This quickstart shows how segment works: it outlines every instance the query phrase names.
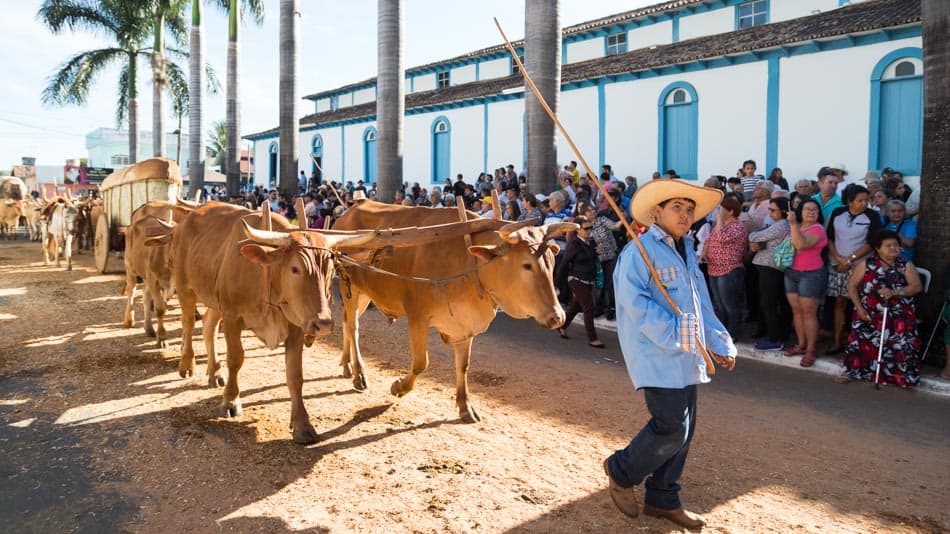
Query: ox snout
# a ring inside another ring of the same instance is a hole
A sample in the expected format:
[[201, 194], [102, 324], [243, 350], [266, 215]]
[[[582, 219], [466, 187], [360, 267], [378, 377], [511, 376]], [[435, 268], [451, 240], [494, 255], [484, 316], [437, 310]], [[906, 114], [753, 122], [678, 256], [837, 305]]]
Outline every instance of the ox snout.
[[303, 330], [305, 335], [314, 337], [319, 336], [325, 336], [330, 334], [333, 328], [334, 322], [331, 316], [328, 314], [325, 316], [318, 316], [308, 321], [304, 326]]
[[549, 314], [539, 322], [549, 329], [555, 329], [562, 326], [566, 317], [565, 313], [562, 307], [559, 304], [555, 310]]

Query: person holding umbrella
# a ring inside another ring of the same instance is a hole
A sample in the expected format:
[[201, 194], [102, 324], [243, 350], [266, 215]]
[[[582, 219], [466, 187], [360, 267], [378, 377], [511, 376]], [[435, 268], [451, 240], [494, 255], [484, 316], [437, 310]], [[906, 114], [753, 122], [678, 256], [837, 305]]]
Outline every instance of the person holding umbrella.
[[[614, 273], [618, 335], [629, 374], [636, 388], [643, 390], [646, 404], [652, 418], [624, 449], [616, 451], [604, 461], [611, 498], [620, 511], [633, 518], [640, 514], [636, 486], [645, 481], [644, 514], [664, 518], [688, 529], [699, 529], [706, 523], [702, 517], [683, 508], [679, 496], [680, 487], [677, 482], [683, 470], [696, 425], [697, 384], [709, 382], [712, 371], [700, 351], [708, 350], [712, 359], [730, 371], [735, 365], [736, 348], [726, 328], [715, 315], [707, 288], [688, 232], [695, 219], [704, 217], [720, 203], [723, 195], [721, 191], [674, 179], [651, 181], [640, 188], [631, 201], [631, 212], [637, 223], [649, 229], [640, 239], [645, 253], [632, 244], [626, 247], [619, 257]], [[650, 265], [656, 268], [661, 283], [653, 283]], [[681, 313], [675, 313], [673, 302]]]
[[848, 291], [854, 306], [851, 331], [845, 353], [843, 374], [835, 379], [835, 383], [847, 383], [853, 380], [872, 380], [876, 383], [890, 383], [903, 388], [914, 388], [920, 381], [920, 341], [917, 331], [917, 317], [912, 297], [922, 291], [922, 283], [914, 265], [900, 256], [901, 246], [897, 232], [882, 229], [872, 240], [873, 252], [863, 261], [856, 265], [848, 283]]

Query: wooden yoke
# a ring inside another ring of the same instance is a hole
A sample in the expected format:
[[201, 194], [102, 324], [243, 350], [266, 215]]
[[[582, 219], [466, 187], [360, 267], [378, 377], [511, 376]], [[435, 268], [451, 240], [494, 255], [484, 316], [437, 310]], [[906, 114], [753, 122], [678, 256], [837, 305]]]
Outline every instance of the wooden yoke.
[[300, 229], [307, 229], [309, 226], [309, 222], [305, 214], [305, 206], [302, 198], [298, 196], [295, 200], [295, 208], [297, 215], [298, 225]]
[[496, 189], [492, 189], [491, 194], [492, 214], [494, 220], [502, 220], [503, 218], [500, 207], [500, 203], [497, 191]]
[[[463, 222], [467, 221], [467, 212], [465, 206], [464, 199], [459, 198], [457, 202], [457, 207], [460, 219]], [[476, 270], [475, 273], [475, 286], [477, 291], [477, 295], [480, 300], [483, 298], [483, 292], [479, 277]], [[466, 233], [464, 237], [466, 248], [467, 249], [472, 246], [471, 234]], [[474, 269], [477, 269], [477, 258], [473, 255], [470, 254], [470, 258]], [[493, 196], [493, 203], [497, 202], [497, 196]]]
[[[627, 219], [626, 214], [620, 209], [607, 192], [596, 175], [590, 167], [566, 130], [551, 109], [526, 71], [514, 48], [510, 42], [496, 17], [495, 23], [513, 60], [518, 67], [530, 89], [576, 155], [584, 168], [589, 180], [593, 182], [604, 197], [608, 204], [618, 215], [630, 238], [636, 245], [650, 271], [654, 283], [663, 295], [675, 314], [679, 316], [682, 312], [670, 296], [661, 282], [652, 261], [642, 244], [638, 234], [633, 228]], [[701, 341], [697, 337], [696, 344], [705, 361], [708, 375], [715, 375], [715, 368], [713, 359]]]

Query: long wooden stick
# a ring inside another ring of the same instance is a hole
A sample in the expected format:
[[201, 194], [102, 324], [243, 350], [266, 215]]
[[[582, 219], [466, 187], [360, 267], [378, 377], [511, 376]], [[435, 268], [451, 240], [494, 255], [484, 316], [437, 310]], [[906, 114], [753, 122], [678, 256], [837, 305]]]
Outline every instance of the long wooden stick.
[[[327, 179], [327, 185], [331, 190], [334, 194], [342, 206], [343, 205], [345, 208], [345, 203], [337, 191], [333, 186], [331, 181]], [[322, 168], [316, 160], [316, 159], [311, 152], [310, 156], [315, 166], [320, 170], [321, 174], [325, 174]]]
[[[507, 37], [498, 20], [494, 18], [495, 24], [503, 38], [506, 46], [529, 87], [543, 108], [552, 120], [583, 166], [589, 178], [599, 190], [611, 208], [617, 213], [629, 236], [636, 245], [641, 255], [644, 259], [651, 273], [654, 283], [660, 290], [676, 315], [682, 315], [681, 311], [665, 289], [654, 266], [641, 242], [637, 233], [627, 219], [626, 214], [620, 209], [607, 192], [601, 183], [597, 175], [592, 170], [564, 127], [555, 115], [526, 71], [514, 48]], [[714, 363], [710, 355], [701, 342], [697, 338], [696, 343], [706, 363], [708, 375], [715, 375]]]

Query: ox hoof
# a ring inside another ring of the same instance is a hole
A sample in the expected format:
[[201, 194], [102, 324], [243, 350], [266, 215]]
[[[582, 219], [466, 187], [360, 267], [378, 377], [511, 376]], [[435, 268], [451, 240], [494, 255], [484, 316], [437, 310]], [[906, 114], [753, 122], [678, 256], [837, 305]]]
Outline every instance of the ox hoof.
[[128, 319], [123, 322], [123, 327], [126, 328], [131, 328], [133, 325], [133, 321], [130, 319]]
[[187, 378], [193, 376], [195, 370], [191, 369], [179, 369], [179, 373], [181, 378]]
[[146, 328], [145, 331], [145, 335], [148, 337], [152, 338], [156, 337], [156, 333], [154, 329]]
[[475, 410], [474, 408], [469, 407], [467, 410], [465, 409], [460, 410], [460, 418], [462, 422], [470, 424], [480, 422], [481, 418]]
[[208, 384], [209, 388], [222, 387], [226, 384], [224, 378], [218, 375], [209, 377]]
[[305, 445], [314, 443], [318, 441], [318, 435], [314, 427], [309, 423], [305, 424], [293, 429], [293, 442], [300, 444]]
[[368, 389], [368, 383], [365, 377], [361, 374], [353, 377], [353, 385], [356, 390], [360, 391], [364, 391]]
[[156, 347], [160, 349], [168, 348], [167, 347], [167, 343], [165, 339], [158, 339], [156, 343]]
[[221, 407], [221, 416], [224, 417], [231, 418], [241, 416], [243, 413], [243, 409], [240, 403], [232, 403]]
[[404, 387], [402, 379], [398, 379], [394, 381], [391, 387], [391, 393], [395, 396], [400, 397], [404, 396], [407, 392]]
[[353, 376], [352, 369], [349, 363], [344, 363], [346, 364], [342, 364], [342, 376], [345, 378], [350, 378]]

